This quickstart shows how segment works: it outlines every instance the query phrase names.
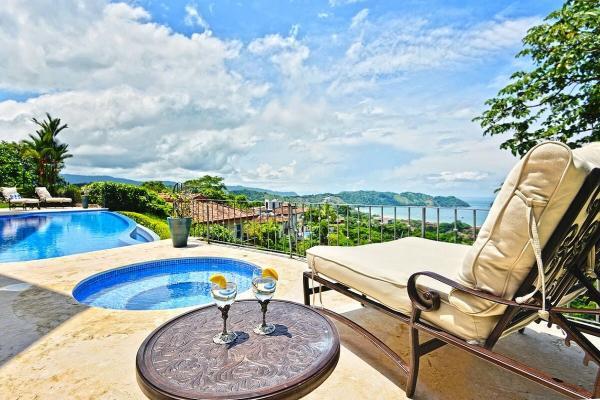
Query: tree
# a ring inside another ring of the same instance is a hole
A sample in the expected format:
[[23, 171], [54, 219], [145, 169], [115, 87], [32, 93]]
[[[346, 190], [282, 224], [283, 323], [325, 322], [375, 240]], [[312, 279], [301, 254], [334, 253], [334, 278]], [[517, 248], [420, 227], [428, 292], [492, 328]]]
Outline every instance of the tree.
[[0, 186], [7, 186], [30, 187], [34, 185], [35, 181], [35, 165], [32, 159], [23, 155], [23, 147], [20, 143], [0, 141]]
[[501, 148], [511, 150], [513, 154], [523, 155], [533, 146], [544, 140], [558, 140], [574, 148], [579, 147], [585, 143], [600, 140], [600, 0], [567, 0], [561, 9], [550, 13], [542, 24], [531, 28], [523, 40], [524, 47], [516, 57], [530, 56], [534, 67], [529, 71], [518, 71], [512, 75], [510, 83], [498, 92], [497, 97], [487, 100], [485, 104], [490, 107], [475, 119], [484, 129], [484, 135], [513, 134], [512, 138], [502, 143]]
[[170, 191], [169, 189], [163, 182], [159, 181], [146, 181], [141, 184], [141, 187], [154, 192], [159, 193], [166, 193]]
[[68, 144], [59, 142], [57, 137], [60, 132], [68, 127], [66, 123], [62, 125], [60, 118], [53, 118], [47, 113], [47, 120], [39, 121], [35, 118], [31, 119], [39, 128], [34, 134], [30, 134], [29, 139], [22, 142], [25, 155], [35, 160], [38, 184], [44, 186], [53, 187], [58, 180], [60, 171], [63, 167], [66, 159], [72, 157], [68, 152]]
[[197, 179], [189, 180], [184, 183], [185, 188], [194, 193], [199, 193], [209, 199], [218, 200], [226, 200], [228, 197], [224, 180], [222, 177], [206, 175]]

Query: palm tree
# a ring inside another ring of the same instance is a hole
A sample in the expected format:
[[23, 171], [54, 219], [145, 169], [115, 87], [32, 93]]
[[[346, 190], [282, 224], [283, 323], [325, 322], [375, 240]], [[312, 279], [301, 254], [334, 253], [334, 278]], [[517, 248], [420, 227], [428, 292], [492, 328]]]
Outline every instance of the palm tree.
[[38, 184], [45, 186], [52, 187], [58, 179], [60, 170], [64, 167], [64, 163], [66, 159], [72, 157], [68, 152], [68, 144], [60, 143], [57, 138], [58, 134], [63, 130], [69, 127], [65, 124], [61, 125], [61, 120], [58, 118], [52, 118], [50, 114], [46, 113], [47, 120], [39, 121], [35, 118], [31, 120], [40, 127], [35, 133], [29, 135], [30, 139], [23, 141], [26, 155], [34, 159], [36, 164], [36, 170], [38, 178]]

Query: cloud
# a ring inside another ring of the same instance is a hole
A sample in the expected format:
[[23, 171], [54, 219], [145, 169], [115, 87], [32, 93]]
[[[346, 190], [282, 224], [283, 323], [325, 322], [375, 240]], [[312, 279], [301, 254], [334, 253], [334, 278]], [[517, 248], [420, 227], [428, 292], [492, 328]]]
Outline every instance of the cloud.
[[[517, 45], [521, 34], [536, 18], [489, 21], [467, 26], [433, 24], [424, 18], [391, 15], [383, 18], [365, 8], [324, 33], [300, 31], [300, 25], [291, 26], [288, 34], [270, 33], [243, 42], [218, 38], [192, 3], [186, 7], [186, 22], [203, 30], [188, 37], [154, 21], [146, 9], [128, 4], [91, 0], [82, 8], [74, 1], [63, 0], [50, 15], [41, 2], [9, 2], [0, 11], [0, 91], [35, 94], [26, 101], [0, 100], [0, 137], [4, 140], [20, 140], [35, 129], [30, 119], [48, 112], [63, 119], [71, 127], [60, 134], [75, 156], [67, 162], [66, 172], [123, 176], [138, 179], [186, 179], [206, 173], [223, 175], [229, 183], [258, 183], [269, 188], [312, 192], [355, 188], [398, 191], [407, 190], [453, 194], [455, 190], [479, 192], [495, 188], [514, 160], [510, 154], [499, 151], [497, 138], [481, 138], [481, 131], [469, 119], [480, 110], [488, 82], [481, 82], [483, 89], [464, 84], [459, 89], [436, 86], [437, 76], [454, 68], [457, 83], [488, 61]], [[353, 2], [331, 1], [333, 7]]]
[[[174, 32], [164, 26], [149, 22], [149, 15], [143, 8], [91, 0], [86, 7], [76, 7], [67, 2], [57, 4], [56, 15], [51, 17], [38, 12], [39, 8], [17, 2], [0, 10], [0, 19], [10, 18], [21, 45], [15, 45], [13, 33], [0, 28], [0, 56], [7, 61], [0, 64], [0, 88], [17, 92], [27, 91], [43, 93], [24, 102], [0, 101], [0, 138], [10, 140], [20, 140], [35, 129], [30, 118], [43, 116], [46, 111], [61, 118], [71, 126], [61, 134], [75, 156], [67, 162], [68, 172], [101, 173], [125, 171], [130, 177], [185, 177], [201, 172], [226, 173], [232, 170], [231, 163], [251, 149], [256, 143], [255, 136], [244, 127], [256, 112], [253, 102], [266, 94], [269, 86], [247, 80], [225, 64], [239, 57], [241, 45], [238, 41], [225, 41], [203, 33], [187, 37]], [[195, 16], [194, 23], [201, 17], [188, 7], [188, 15]], [[40, 26], [44, 27], [44, 35], [39, 34]]]
[[242, 180], [246, 182], [256, 182], [263, 183], [284, 182], [292, 185], [296, 179], [295, 172], [297, 162], [293, 159], [289, 164], [278, 167], [280, 168], [274, 167], [268, 163], [260, 163], [255, 169], [240, 171]]
[[369, 14], [369, 10], [366, 8], [360, 11], [352, 18], [350, 28], [355, 28], [361, 24], [365, 21]]
[[184, 20], [184, 24], [191, 26], [197, 26], [202, 27], [205, 32], [210, 32], [210, 27], [209, 25], [199, 12], [196, 6], [189, 4], [185, 6], [185, 10], [186, 14]]
[[488, 173], [475, 171], [461, 171], [457, 172], [447, 171], [443, 171], [436, 175], [429, 176], [428, 179], [432, 181], [453, 182], [478, 181], [480, 181], [488, 177], [490, 175]]
[[284, 76], [293, 78], [302, 75], [303, 64], [310, 54], [310, 49], [297, 39], [299, 28], [298, 24], [291, 27], [288, 37], [283, 37], [279, 34], [271, 34], [254, 40], [249, 43], [247, 48], [253, 54], [259, 56], [268, 56], [271, 62], [276, 65]]
[[346, 51], [346, 60], [339, 66], [340, 70], [338, 76], [343, 80], [355, 77], [391, 75], [404, 72], [453, 67], [460, 64], [482, 63], [485, 58], [506, 49], [517, 47], [528, 29], [540, 19], [536, 17], [525, 17], [512, 20], [493, 21], [483, 22], [469, 27], [435, 26], [425, 19], [417, 18], [387, 19], [363, 26], [369, 12], [365, 8], [353, 17], [351, 28], [363, 25], [360, 35], [351, 41]]
[[330, 14], [326, 12], [319, 12], [317, 15], [318, 18], [320, 19], [324, 19], [330, 17]]

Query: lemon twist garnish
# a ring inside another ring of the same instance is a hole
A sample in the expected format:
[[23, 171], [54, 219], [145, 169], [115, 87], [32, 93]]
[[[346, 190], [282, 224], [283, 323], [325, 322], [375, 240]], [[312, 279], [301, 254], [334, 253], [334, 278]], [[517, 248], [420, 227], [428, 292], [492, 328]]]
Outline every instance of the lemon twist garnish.
[[227, 286], [227, 282], [226, 277], [220, 274], [213, 274], [208, 280], [214, 284], [218, 285], [221, 289], [225, 289]]
[[278, 273], [272, 268], [265, 268], [262, 272], [262, 277], [268, 277], [272, 278], [277, 281], [278, 279]]

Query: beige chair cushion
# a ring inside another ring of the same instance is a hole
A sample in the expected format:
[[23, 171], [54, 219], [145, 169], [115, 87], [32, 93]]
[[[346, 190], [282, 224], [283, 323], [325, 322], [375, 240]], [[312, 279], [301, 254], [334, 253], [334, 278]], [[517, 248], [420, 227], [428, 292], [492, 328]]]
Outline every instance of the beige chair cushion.
[[51, 197], [49, 198], [45, 198], [43, 201], [47, 203], [70, 203], [72, 200], [69, 198], [55, 197]]
[[35, 191], [38, 196], [43, 202], [50, 203], [68, 203], [72, 202], [72, 199], [68, 198], [58, 197], [53, 197], [45, 187], [37, 187], [36, 186]]
[[52, 196], [49, 192], [46, 187], [37, 187], [36, 186], [35, 191], [37, 195], [41, 200], [45, 200], [51, 198], [52, 198]]
[[[566, 145], [556, 142], [547, 142], [536, 146], [525, 155], [510, 172], [497, 196], [473, 246], [467, 253], [460, 270], [459, 277], [464, 284], [509, 299], [513, 298], [517, 290], [535, 263], [535, 257], [529, 241], [528, 208], [519, 195], [518, 191], [527, 198], [548, 201], [545, 206], [535, 206], [534, 211], [542, 249], [570, 204], [581, 187], [584, 180], [593, 167], [600, 165], [600, 143], [594, 143], [574, 152]], [[504, 313], [505, 307], [456, 291], [449, 295], [450, 302], [466, 313], [482, 316], [498, 315]]]
[[15, 194], [19, 193], [18, 192], [16, 187], [2, 187], [1, 189], [2, 195], [4, 198], [5, 199], [9, 199], [10, 195]]
[[[434, 241], [418, 238], [410, 237], [390, 242], [353, 247], [319, 246], [307, 250], [308, 265], [317, 273], [355, 289], [398, 311], [409, 314], [412, 308], [406, 289], [407, 281], [413, 273], [423, 271], [434, 271], [455, 281], [464, 258], [470, 250], [470, 246]], [[437, 291], [441, 297], [441, 307], [435, 312], [428, 312], [421, 314], [424, 319], [464, 339], [482, 341], [487, 337], [498, 321], [498, 316], [482, 317], [465, 314], [448, 302], [450, 287], [422, 276], [418, 281], [420, 288], [428, 287]]]
[[[17, 188], [15, 187], [4, 187], [0, 188], [2, 195], [4, 199], [9, 200], [10, 196], [14, 194], [18, 194]], [[39, 200], [30, 198], [22, 198], [18, 199], [14, 199], [10, 200], [11, 205], [12, 204], [35, 204], [39, 203]]]
[[9, 202], [12, 204], [38, 204], [39, 202], [39, 200], [38, 199], [26, 198], [21, 198], [19, 199], [14, 199]]

